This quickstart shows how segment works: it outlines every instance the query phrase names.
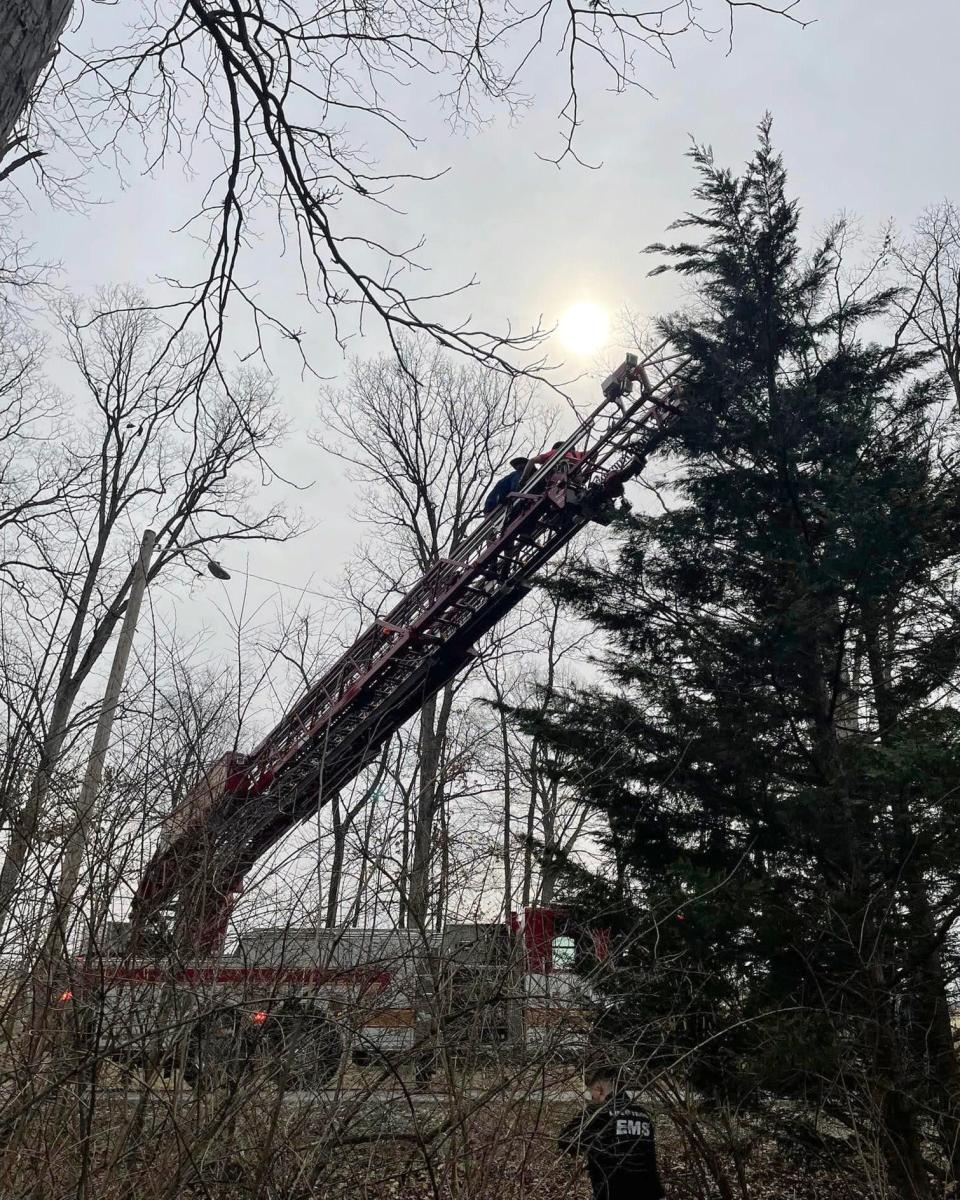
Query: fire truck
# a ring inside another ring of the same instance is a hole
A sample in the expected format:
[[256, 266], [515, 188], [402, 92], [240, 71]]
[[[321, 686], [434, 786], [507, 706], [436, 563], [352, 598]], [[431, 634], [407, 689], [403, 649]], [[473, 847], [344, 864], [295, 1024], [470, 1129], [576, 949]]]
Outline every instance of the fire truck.
[[437, 932], [390, 928], [265, 927], [248, 929], [221, 955], [184, 964], [130, 958], [121, 951], [131, 932], [125, 922], [112, 926], [101, 956], [85, 956], [69, 1006], [79, 1012], [86, 1049], [128, 1066], [179, 1068], [190, 1081], [216, 1085], [236, 1080], [244, 1071], [270, 1068], [294, 1088], [322, 1087], [346, 1064], [378, 1064], [394, 1070], [412, 1062], [420, 1079], [430, 1075], [443, 1060], [464, 1067], [481, 1066], [501, 1058], [567, 1059], [584, 1052], [595, 1015], [591, 976], [607, 959], [604, 931], [584, 929], [560, 908], [532, 907], [504, 922], [450, 923]]
[[393, 608], [369, 626], [251, 752], [225, 752], [166, 819], [133, 897], [129, 920], [113, 926], [98, 956], [87, 956], [81, 967], [86, 1033], [115, 1057], [180, 1058], [185, 1071], [214, 1073], [257, 1054], [305, 1080], [325, 1079], [347, 1053], [360, 1060], [400, 1053], [435, 1055], [439, 1046], [568, 1045], [582, 1038], [589, 997], [582, 984], [584, 954], [602, 960], [602, 937], [572, 932], [563, 913], [532, 908], [502, 924], [452, 924], [435, 933], [370, 929], [250, 929], [227, 947], [231, 914], [252, 866], [374, 760], [384, 744], [434, 694], [474, 661], [477, 643], [534, 587], [538, 572], [590, 522], [608, 524], [627, 481], [642, 472], [651, 453], [663, 443], [684, 406], [675, 381], [683, 367], [660, 347], [642, 361], [632, 355], [602, 383], [602, 401], [471, 535], [431, 567]]

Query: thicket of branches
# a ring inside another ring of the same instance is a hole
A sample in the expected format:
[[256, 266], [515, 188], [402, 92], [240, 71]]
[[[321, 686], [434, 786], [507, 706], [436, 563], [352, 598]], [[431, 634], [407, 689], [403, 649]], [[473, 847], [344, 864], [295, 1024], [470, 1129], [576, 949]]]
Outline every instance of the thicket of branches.
[[[292, 261], [290, 281], [308, 308], [325, 312], [324, 336], [342, 339], [355, 330], [383, 324], [392, 343], [406, 332], [424, 331], [440, 343], [503, 369], [516, 370], [516, 353], [537, 348], [541, 330], [484, 329], [451, 316], [464, 280], [419, 283], [426, 263], [417, 246], [393, 245], [384, 232], [395, 192], [423, 179], [410, 154], [424, 137], [424, 97], [457, 128], [474, 128], [498, 113], [515, 114], [529, 104], [535, 64], [551, 60], [567, 91], [559, 112], [562, 135], [557, 161], [577, 153], [581, 88], [600, 82], [618, 91], [643, 87], [647, 54], [672, 61], [675, 46], [699, 35], [730, 43], [737, 20], [760, 14], [802, 24], [800, 0], [717, 0], [656, 5], [464, 3], [344, 4], [237, 3], [221, 7], [191, 0], [185, 4], [145, 5], [93, 22], [89, 14], [65, 35], [65, 47], [6, 147], [11, 155], [28, 143], [32, 169], [46, 176], [46, 144], [61, 148], [49, 170], [50, 191], [83, 202], [78, 176], [94, 162], [118, 172], [196, 171], [203, 200], [183, 228], [207, 248], [192, 277], [172, 280], [167, 308], [182, 326], [193, 324], [207, 342], [207, 367], [220, 359], [225, 345], [256, 354], [268, 329], [305, 350], [314, 329], [293, 324], [257, 289], [247, 264], [249, 245], [275, 220], [277, 237]], [[229, 307], [235, 324], [248, 317], [249, 340], [226, 335], [225, 317]], [[70, 173], [68, 147], [82, 167]]]
[[[956, 979], [956, 410], [960, 353], [958, 217], [949, 204], [929, 211], [911, 238], [889, 237], [865, 272], [849, 278], [844, 229], [804, 257], [781, 166], [766, 137], [742, 181], [697, 152], [703, 180], [691, 239], [666, 251], [699, 289], [701, 304], [662, 328], [689, 357], [688, 406], [656, 517], [639, 517], [610, 568], [539, 597], [489, 639], [470, 673], [443, 691], [364, 774], [254, 872], [225, 949], [232, 965], [256, 963], [256, 936], [272, 938], [272, 965], [332, 964], [338, 998], [288, 1024], [252, 1019], [279, 999], [254, 973], [232, 993], [208, 977], [119, 999], [109, 980], [113, 929], [166, 815], [224, 749], [253, 745], [267, 721], [313, 678], [331, 646], [313, 613], [236, 632], [236, 658], [180, 642], [168, 600], [232, 542], [292, 536], [296, 522], [261, 496], [283, 428], [272, 379], [259, 371], [211, 372], [249, 206], [280, 194], [335, 310], [343, 300], [335, 272], [398, 326], [394, 357], [356, 363], [345, 387], [322, 397], [320, 443], [356, 469], [370, 539], [345, 581], [352, 630], [461, 537], [509, 455], [549, 443], [549, 417], [515, 378], [449, 357], [437, 340], [486, 356], [501, 344], [419, 323], [400, 295], [337, 262], [322, 206], [296, 189], [344, 166], [336, 150], [248, 100], [289, 86], [253, 70], [285, 46], [315, 69], [313, 30], [188, 7], [141, 63], [113, 53], [102, 68], [147, 70], [206, 37], [216, 49], [193, 81], [212, 95], [203, 117], [217, 128], [216, 88], [249, 101], [214, 233], [211, 273], [190, 298], [210, 319], [196, 341], [131, 292], [57, 304], [55, 341], [45, 347], [12, 297], [0, 311], [0, 702], [4, 705], [0, 898], [5, 975], [0, 1052], [0, 1192], [11, 1195], [253, 1195], [560, 1196], [576, 1185], [551, 1146], [585, 1042], [571, 1049], [560, 1026], [517, 1043], [518, 957], [496, 957], [468, 989], [454, 979], [437, 940], [461, 926], [503, 927], [512, 911], [562, 896], [618, 934], [613, 970], [584, 959], [589, 984], [610, 1008], [591, 1045], [625, 1057], [660, 1119], [673, 1194], [753, 1200], [793, 1183], [848, 1197], [932, 1197], [956, 1180], [959, 1099], [951, 1011]], [[77, 802], [108, 651], [128, 602], [139, 535], [149, 525], [159, 534], [150, 575], [151, 620], [141, 631], [104, 780], [92, 810]], [[359, 961], [415, 982], [386, 994], [348, 988], [347, 947], [371, 926], [393, 938]], [[569, 691], [603, 637], [613, 688]], [[382, 1058], [376, 1038], [401, 1009], [414, 1032], [398, 1053]], [[34, 986], [53, 944], [64, 984], [62, 998]], [[278, 155], [309, 143], [291, 178], [263, 159], [261, 139]], [[174, 130], [178, 100], [158, 73], [152, 100]], [[402, 63], [413, 34], [373, 31]], [[43, 377], [53, 352], [70, 367], [61, 392]], [[437, 1098], [421, 1098], [426, 1059]], [[334, 186], [371, 191], [357, 173]]]

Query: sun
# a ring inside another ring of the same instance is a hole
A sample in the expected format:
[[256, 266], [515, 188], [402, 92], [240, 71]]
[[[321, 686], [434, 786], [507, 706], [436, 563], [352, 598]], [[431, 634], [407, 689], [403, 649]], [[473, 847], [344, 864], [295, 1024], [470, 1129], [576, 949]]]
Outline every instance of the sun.
[[609, 319], [606, 311], [600, 306], [588, 300], [572, 305], [560, 319], [557, 332], [561, 342], [566, 349], [576, 354], [586, 355], [596, 352], [606, 344], [609, 336]]

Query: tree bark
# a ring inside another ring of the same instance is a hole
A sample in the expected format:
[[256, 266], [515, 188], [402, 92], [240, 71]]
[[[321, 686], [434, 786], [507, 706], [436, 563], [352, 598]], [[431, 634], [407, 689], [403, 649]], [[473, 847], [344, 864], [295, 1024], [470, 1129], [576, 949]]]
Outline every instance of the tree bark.
[[880, 1146], [890, 1182], [902, 1200], [933, 1200], [922, 1152], [915, 1105], [907, 1088], [899, 1035], [892, 1007], [885, 953], [883, 906], [878, 904], [867, 874], [862, 839], [854, 810], [837, 719], [847, 705], [842, 690], [848, 680], [842, 656], [838, 665], [840, 674], [834, 681], [823, 665], [836, 659], [826, 646], [843, 646], [843, 634], [835, 611], [825, 612], [823, 628], [831, 630], [826, 645], [817, 633], [808, 639], [808, 703], [814, 734], [813, 761], [821, 778], [829, 816], [821, 840], [821, 857], [827, 868], [831, 908], [845, 930], [860, 929], [859, 945], [851, 944], [844, 991], [853, 998], [860, 996], [859, 1035], [865, 1060], [870, 1064]]
[[558, 866], [556, 836], [556, 827], [558, 787], [556, 783], [551, 781], [543, 791], [542, 802], [543, 855], [540, 896], [541, 902], [546, 908], [552, 904], [558, 875]]
[[403, 795], [401, 857], [399, 874], [400, 886], [398, 890], [398, 927], [402, 929], [408, 926], [409, 891], [410, 887], [411, 871], [410, 853], [411, 849], [411, 799], [404, 788]]
[[[917, 836], [908, 801], [901, 793], [890, 796], [897, 850], [897, 874], [902, 883], [911, 935], [910, 961], [914, 967], [912, 992], [917, 1006], [917, 1018], [910, 1023], [921, 1033], [916, 1051], [928, 1057], [941, 1142], [955, 1182], [960, 1181], [960, 1072], [951, 1019], [947, 980], [929, 887], [916, 853]], [[881, 742], [891, 745], [900, 716], [890, 684], [890, 672], [882, 644], [882, 622], [876, 613], [867, 607], [864, 613], [866, 649]]]
[[44, 959], [52, 957], [60, 940], [62, 950], [66, 955], [69, 932], [69, 912], [78, 883], [87, 841], [87, 828], [99, 794], [107, 752], [148, 576], [156, 536], [153, 530], [147, 530], [142, 538], [138, 562], [99, 715], [88, 761], [78, 800], [76, 817], [67, 839], [54, 907], [44, 948]]
[[503, 863], [504, 885], [504, 917], [509, 926], [513, 903], [513, 886], [511, 853], [512, 837], [512, 784], [511, 759], [506, 712], [501, 708], [499, 715], [503, 757]]
[[4, 5], [3, 36], [0, 40], [0, 159], [7, 150], [16, 124], [34, 95], [41, 74], [53, 57], [72, 8], [72, 0], [44, 0], [40, 3], [31, 3], [26, 0], [6, 0]]
[[435, 929], [442, 929], [445, 922], [449, 898], [450, 847], [449, 842], [449, 807], [443, 788], [438, 788], [436, 807], [440, 838], [440, 855], [434, 923]]
[[413, 855], [410, 873], [409, 896], [407, 910], [408, 919], [421, 931], [425, 929], [429, 920], [432, 853], [432, 838], [439, 796], [439, 783], [440, 765], [452, 708], [453, 686], [447, 685], [439, 696], [432, 696], [421, 711], [417, 806], [413, 830]]
[[331, 798], [331, 820], [333, 840], [333, 854], [330, 871], [324, 925], [328, 930], [336, 927], [338, 914], [341, 883], [345, 849], [346, 830], [343, 823], [340, 797], [338, 793]]
[[535, 738], [531, 744], [529, 773], [530, 781], [529, 800], [526, 816], [523, 867], [522, 894], [522, 905], [524, 910], [530, 906], [532, 897], [533, 859], [533, 850], [537, 805], [537, 742]]
[[60, 758], [77, 695], [103, 652], [124, 612], [139, 566], [135, 564], [119, 588], [111, 605], [91, 633], [89, 642], [81, 654], [84, 630], [98, 584], [107, 546], [117, 518], [115, 508], [104, 512], [101, 505], [96, 543], [90, 556], [68, 633], [47, 729], [27, 799], [21, 811], [11, 817], [9, 841], [0, 874], [0, 923], [8, 917], [14, 895], [39, 827], [52, 777]]

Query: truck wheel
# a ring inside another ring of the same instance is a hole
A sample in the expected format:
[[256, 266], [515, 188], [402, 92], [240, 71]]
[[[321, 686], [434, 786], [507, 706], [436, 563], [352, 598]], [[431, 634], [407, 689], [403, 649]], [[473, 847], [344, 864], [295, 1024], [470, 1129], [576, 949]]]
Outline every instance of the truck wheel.
[[228, 1010], [218, 1010], [208, 1014], [199, 1020], [192, 1031], [186, 1046], [184, 1062], [184, 1076], [189, 1084], [209, 1090], [236, 1085], [248, 1064], [249, 1055], [243, 1041], [237, 1014]]
[[277, 1019], [274, 1034], [279, 1067], [293, 1086], [301, 1088], [322, 1087], [336, 1074], [341, 1060], [342, 1049], [339, 1034], [333, 1023], [322, 1013], [307, 1012], [282, 1013]]

